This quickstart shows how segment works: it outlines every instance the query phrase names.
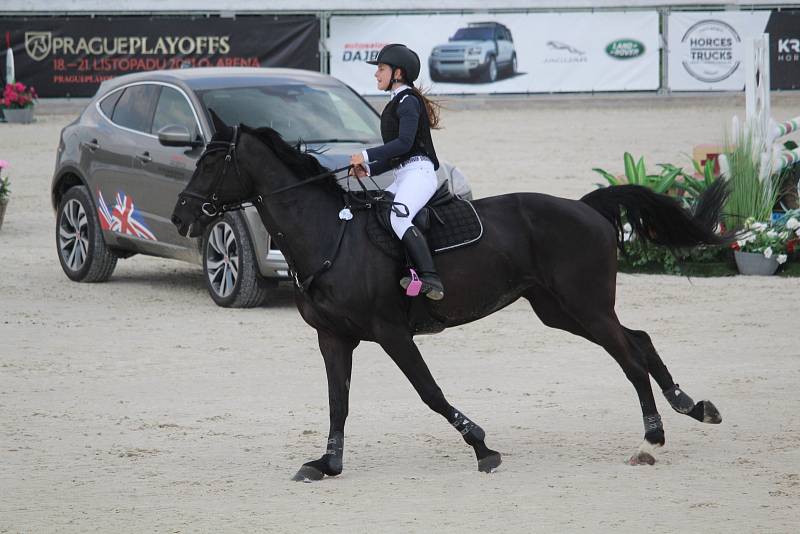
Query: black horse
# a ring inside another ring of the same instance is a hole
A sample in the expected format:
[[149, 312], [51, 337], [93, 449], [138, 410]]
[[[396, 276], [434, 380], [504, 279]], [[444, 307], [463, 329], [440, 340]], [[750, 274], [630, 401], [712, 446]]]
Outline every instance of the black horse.
[[[486, 447], [484, 430], [447, 401], [421, 356], [409, 325], [410, 300], [398, 285], [402, 265], [375, 247], [366, 236], [367, 212], [357, 212], [352, 220], [340, 219], [344, 196], [334, 177], [313, 156], [286, 143], [274, 129], [226, 126], [212, 111], [216, 131], [185, 190], [180, 194], [172, 219], [181, 234], [196, 236], [222, 210], [239, 207], [245, 199], [256, 205], [267, 231], [275, 238], [294, 273], [296, 305], [304, 320], [316, 330], [327, 373], [330, 411], [330, 431], [325, 455], [302, 466], [294, 480], [316, 480], [341, 474], [353, 349], [362, 341], [377, 342], [405, 374], [425, 404], [452, 424], [476, 453], [479, 471], [492, 472], [501, 462], [501, 454]], [[632, 185], [601, 188], [576, 201], [535, 193], [507, 194], [478, 200], [473, 203], [483, 222], [484, 234], [478, 243], [437, 256], [436, 262], [448, 293], [444, 300], [427, 305], [448, 327], [476, 321], [524, 297], [545, 325], [571, 332], [601, 346], [615, 359], [636, 390], [644, 419], [644, 440], [629, 462], [653, 464], [655, 448], [664, 444], [665, 436], [649, 380], [651, 374], [674, 410], [706, 423], [720, 423], [720, 414], [710, 401], [694, 402], [674, 381], [646, 332], [623, 327], [614, 311], [618, 248], [623, 245], [622, 220], [629, 220], [640, 239], [676, 248], [727, 242], [713, 231], [727, 193], [721, 180], [703, 196], [692, 214], [672, 199]]]

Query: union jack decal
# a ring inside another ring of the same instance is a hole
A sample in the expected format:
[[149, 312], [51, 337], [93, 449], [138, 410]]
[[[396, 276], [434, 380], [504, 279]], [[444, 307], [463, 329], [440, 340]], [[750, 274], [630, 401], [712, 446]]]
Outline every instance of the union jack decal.
[[157, 241], [156, 237], [145, 225], [141, 219], [141, 215], [136, 211], [132, 198], [124, 193], [117, 192], [116, 197], [116, 205], [110, 211], [99, 188], [97, 192], [98, 198], [98, 212], [101, 226], [103, 229], [130, 235], [144, 239]]

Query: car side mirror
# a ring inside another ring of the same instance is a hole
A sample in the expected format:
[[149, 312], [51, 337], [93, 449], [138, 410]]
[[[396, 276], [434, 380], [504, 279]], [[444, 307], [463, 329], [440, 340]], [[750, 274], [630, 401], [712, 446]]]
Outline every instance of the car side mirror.
[[193, 147], [201, 145], [202, 142], [193, 138], [189, 129], [182, 125], [173, 124], [162, 127], [157, 133], [159, 143], [165, 146], [176, 147]]

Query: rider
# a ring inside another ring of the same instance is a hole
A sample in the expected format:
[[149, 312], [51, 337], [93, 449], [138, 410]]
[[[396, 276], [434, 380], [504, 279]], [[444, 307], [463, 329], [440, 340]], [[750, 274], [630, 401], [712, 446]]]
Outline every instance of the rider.
[[[368, 149], [353, 155], [351, 160], [356, 176], [378, 175], [392, 168], [395, 179], [387, 189], [395, 195], [394, 201], [408, 207], [408, 213], [398, 214], [393, 208], [390, 213], [390, 221], [393, 230], [405, 247], [422, 283], [421, 293], [433, 300], [441, 300], [444, 295], [442, 282], [436, 270], [429, 247], [424, 236], [412, 223], [412, 219], [434, 194], [438, 185], [436, 171], [439, 165], [431, 137], [431, 128], [439, 128], [438, 105], [426, 98], [413, 84], [420, 72], [420, 59], [414, 51], [401, 44], [389, 44], [382, 48], [375, 61], [366, 62], [378, 67], [375, 73], [378, 88], [391, 93], [391, 99], [381, 114], [381, 132], [384, 145]], [[399, 283], [405, 289], [411, 284], [412, 276], [404, 276]]]

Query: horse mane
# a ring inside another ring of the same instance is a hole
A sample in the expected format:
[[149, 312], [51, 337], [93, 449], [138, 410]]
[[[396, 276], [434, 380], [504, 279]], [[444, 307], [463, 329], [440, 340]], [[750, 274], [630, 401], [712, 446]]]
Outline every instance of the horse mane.
[[305, 178], [323, 173], [329, 170], [329, 169], [320, 164], [316, 157], [306, 151], [300, 150], [299, 146], [293, 146], [286, 142], [278, 132], [272, 128], [266, 127], [253, 128], [242, 124], [241, 129], [257, 138], [273, 151], [278, 158], [295, 174], [301, 178]]

